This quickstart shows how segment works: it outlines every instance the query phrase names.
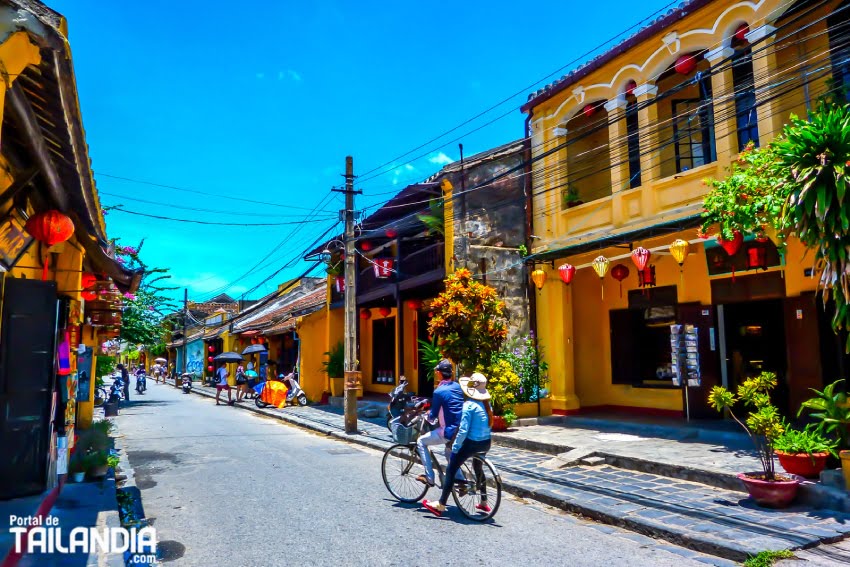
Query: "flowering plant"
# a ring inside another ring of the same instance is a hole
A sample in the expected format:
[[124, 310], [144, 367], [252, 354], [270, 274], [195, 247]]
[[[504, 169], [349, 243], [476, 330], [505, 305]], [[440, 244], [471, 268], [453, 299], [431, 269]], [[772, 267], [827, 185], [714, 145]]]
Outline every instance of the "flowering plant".
[[519, 380], [513, 393], [515, 403], [537, 402], [538, 398], [545, 397], [540, 395], [549, 382], [548, 369], [548, 363], [543, 360], [543, 348], [538, 345], [532, 332], [523, 337], [519, 337], [509, 342], [503, 350], [494, 355], [496, 358], [507, 361], [518, 376]]

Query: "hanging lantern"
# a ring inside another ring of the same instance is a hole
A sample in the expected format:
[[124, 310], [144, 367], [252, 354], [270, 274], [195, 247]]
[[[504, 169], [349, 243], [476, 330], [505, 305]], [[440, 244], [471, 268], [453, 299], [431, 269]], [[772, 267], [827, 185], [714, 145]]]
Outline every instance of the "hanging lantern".
[[569, 285], [573, 279], [576, 271], [575, 267], [569, 264], [563, 264], [558, 268], [559, 274], [562, 280], [565, 284]]
[[382, 317], [388, 317], [391, 313], [392, 312], [391, 308], [384, 306], [383, 306], [379, 308], [379, 312]]
[[372, 248], [372, 244], [368, 241], [363, 241], [361, 242], [360, 247], [362, 251], [370, 251]]
[[547, 275], [545, 271], [539, 268], [538, 268], [531, 272], [531, 278], [538, 290], [542, 289], [547, 279]]
[[585, 117], [588, 118], [592, 117], [596, 110], [596, 109], [593, 104], [589, 104], [584, 107], [582, 111]]
[[258, 339], [256, 338], [252, 338], [251, 340], [251, 344], [255, 345], [258, 344]]
[[368, 320], [372, 317], [371, 312], [369, 309], [362, 309], [360, 313], [360, 318], [364, 320]]
[[207, 368], [208, 372], [212, 373], [214, 371], [214, 367], [213, 365], [209, 365]]
[[681, 268], [685, 260], [689, 254], [689, 243], [682, 239], [676, 239], [669, 247], [669, 251], [679, 265]]
[[746, 36], [749, 32], [749, 28], [748, 24], [744, 23], [739, 26], [736, 30], [734, 36], [738, 41], [746, 41]]
[[599, 277], [602, 284], [602, 298], [604, 301], [604, 286], [603, 279], [607, 272], [610, 264], [610, 260], [605, 257], [601, 255], [594, 259], [591, 265], [594, 270]]
[[675, 71], [683, 75], [688, 75], [696, 69], [697, 64], [696, 55], [691, 54], [679, 56], [674, 65]]
[[385, 231], [385, 233], [386, 237], [392, 239], [396, 238], [398, 234], [396, 230], [391, 228]]
[[639, 247], [634, 249], [631, 254], [633, 262], [639, 271], [644, 270], [651, 256], [651, 252], [643, 247]]
[[211, 353], [215, 352], [215, 347], [211, 345], [209, 346], [208, 347], [208, 351]]
[[721, 234], [717, 237], [717, 241], [724, 249], [730, 257], [736, 255], [739, 251], [743, 243], [743, 236], [740, 231], [734, 231], [732, 240], [724, 240]]
[[652, 287], [656, 285], [655, 265], [648, 265], [642, 270], [638, 272], [639, 286], [644, 288], [648, 287]]
[[82, 299], [86, 301], [95, 301], [97, 297], [97, 294], [93, 291], [83, 291], [81, 294]]
[[209, 356], [208, 359], [207, 359], [209, 363], [213, 363], [214, 362], [214, 358], [213, 356]]
[[336, 276], [334, 282], [335, 280], [335, 288], [338, 294], [339, 293], [344, 293], [345, 289], [345, 278], [342, 276]]
[[390, 258], [378, 258], [373, 263], [374, 274], [377, 279], [385, 279], [390, 277], [393, 271], [394, 259]]
[[407, 305], [410, 310], [415, 311], [419, 310], [420, 309], [422, 305], [422, 301], [418, 299], [412, 299], [407, 301]]
[[634, 91], [637, 86], [637, 84], [635, 80], [630, 80], [627, 84], [625, 90], [625, 95], [628, 96], [632, 96], [634, 93]]
[[628, 277], [630, 272], [628, 267], [621, 263], [619, 263], [611, 269], [611, 274], [613, 278], [619, 282], [620, 297], [622, 298], [622, 281]]
[[81, 288], [84, 290], [88, 290], [94, 286], [97, 281], [97, 277], [93, 274], [88, 272], [83, 272], [81, 278]]
[[[25, 230], [39, 242], [49, 247], [68, 240], [74, 234], [74, 225], [72, 220], [66, 215], [56, 210], [49, 210], [30, 217], [25, 224]], [[46, 281], [49, 267], [49, 255], [47, 255], [44, 260], [42, 276], [42, 281]]]
[[747, 269], [758, 269], [767, 270], [767, 242], [768, 240], [766, 236], [762, 236], [754, 241], [747, 250]]

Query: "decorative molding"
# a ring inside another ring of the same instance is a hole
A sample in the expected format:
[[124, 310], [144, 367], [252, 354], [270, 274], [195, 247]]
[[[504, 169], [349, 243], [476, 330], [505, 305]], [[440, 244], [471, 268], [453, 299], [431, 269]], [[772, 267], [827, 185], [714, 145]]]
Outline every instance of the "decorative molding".
[[777, 30], [777, 28], [769, 24], [765, 24], [748, 32], [745, 36], [748, 42], [754, 43], [763, 39], [764, 38], [774, 35]]
[[645, 95], [645, 94], [654, 98], [657, 94], [659, 88], [655, 85], [650, 83], [646, 83], [636, 87], [634, 90], [634, 96], [639, 97]]
[[663, 43], [670, 53], [672, 55], [678, 53], [681, 47], [681, 42], [678, 33], [674, 31], [669, 33], [662, 38]]
[[624, 95], [621, 94], [616, 97], [610, 100], [604, 104], [604, 108], [609, 113], [617, 109], [625, 109], [628, 103]]
[[563, 127], [555, 127], [553, 130], [553, 135], [557, 137], [562, 136], [566, 136], [568, 133], [568, 129]]
[[576, 87], [578, 88], [573, 89], [572, 93], [579, 103], [583, 103], [585, 98], [585, 91], [584, 87], [580, 86]]
[[725, 59], [730, 57], [734, 55], [735, 51], [732, 47], [722, 46], [715, 49], [710, 50], [706, 52], [704, 58], [711, 63], [714, 64], [716, 61]]

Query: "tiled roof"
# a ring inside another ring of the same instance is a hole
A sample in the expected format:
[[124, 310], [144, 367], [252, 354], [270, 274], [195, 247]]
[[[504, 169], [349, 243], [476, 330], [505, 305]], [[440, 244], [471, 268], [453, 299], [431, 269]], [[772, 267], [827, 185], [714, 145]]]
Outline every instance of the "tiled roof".
[[327, 287], [325, 281], [321, 279], [316, 282], [310, 281], [311, 285], [307, 289], [299, 288], [288, 293], [260, 309], [250, 317], [245, 318], [234, 325], [234, 335], [245, 331], [260, 330], [267, 331], [270, 327], [278, 326], [282, 320], [290, 318], [295, 314], [300, 315], [303, 311], [324, 305], [327, 299]]
[[713, 0], [687, 0], [646, 24], [633, 34], [603, 53], [582, 64], [557, 80], [530, 94], [527, 103], [520, 108], [525, 112], [564, 90], [578, 81], [643, 41], [668, 27], [712, 1]]

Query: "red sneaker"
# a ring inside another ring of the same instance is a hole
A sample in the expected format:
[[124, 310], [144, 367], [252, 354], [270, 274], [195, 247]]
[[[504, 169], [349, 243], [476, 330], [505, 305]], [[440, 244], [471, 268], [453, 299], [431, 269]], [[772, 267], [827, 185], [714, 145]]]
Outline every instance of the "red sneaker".
[[442, 513], [446, 509], [444, 505], [442, 505], [438, 502], [436, 503], [432, 503], [426, 500], [422, 500], [422, 505], [436, 516], [441, 518]]
[[492, 509], [491, 509], [487, 503], [480, 503], [475, 506], [476, 509], [484, 513], [490, 513]]

